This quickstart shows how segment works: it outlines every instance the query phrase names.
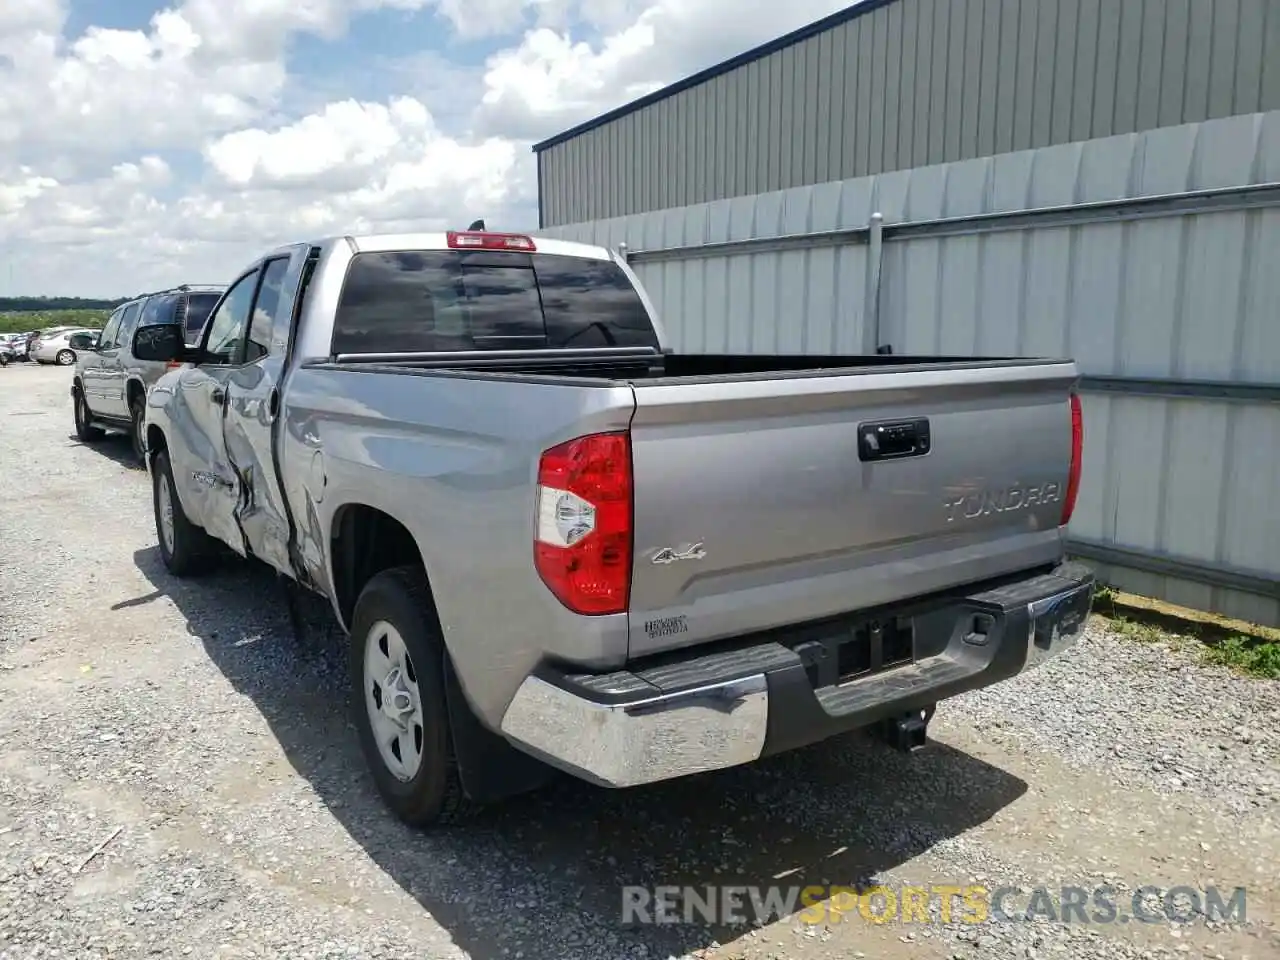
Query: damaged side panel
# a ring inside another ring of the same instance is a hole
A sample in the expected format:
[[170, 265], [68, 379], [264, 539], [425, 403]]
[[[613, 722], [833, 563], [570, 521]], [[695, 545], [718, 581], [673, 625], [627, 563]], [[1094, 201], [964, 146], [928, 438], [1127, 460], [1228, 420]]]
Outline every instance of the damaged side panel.
[[246, 362], [235, 369], [228, 382], [224, 433], [228, 460], [236, 475], [237, 492], [234, 515], [248, 551], [281, 572], [291, 575], [289, 510], [280, 486], [275, 461], [275, 431], [280, 409], [280, 392], [286, 364], [286, 350], [294, 303], [308, 248], [302, 244], [289, 255], [266, 261], [246, 341]]

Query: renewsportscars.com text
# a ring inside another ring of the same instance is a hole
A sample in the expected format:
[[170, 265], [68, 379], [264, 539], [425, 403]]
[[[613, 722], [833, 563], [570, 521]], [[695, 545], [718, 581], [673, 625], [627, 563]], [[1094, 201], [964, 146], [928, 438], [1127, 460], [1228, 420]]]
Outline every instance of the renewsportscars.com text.
[[1246, 922], [1246, 889], [1141, 886], [1129, 894], [1109, 885], [1090, 888], [1075, 886], [1022, 888], [1013, 886], [989, 888], [981, 885], [879, 886], [860, 888], [840, 886], [723, 886], [629, 886], [622, 889], [622, 923], [627, 924], [711, 924], [734, 925], [771, 922], [794, 914], [807, 924], [855, 921], [910, 924], [1050, 921], [1054, 922], [1103, 925], [1115, 923], [1191, 923], [1198, 919], [1240, 923]]

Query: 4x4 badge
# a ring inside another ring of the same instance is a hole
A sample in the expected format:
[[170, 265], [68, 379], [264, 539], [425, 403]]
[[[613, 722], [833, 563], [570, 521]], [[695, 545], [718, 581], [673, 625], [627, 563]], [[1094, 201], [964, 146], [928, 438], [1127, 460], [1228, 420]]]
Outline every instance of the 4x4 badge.
[[684, 544], [679, 549], [667, 548], [662, 548], [653, 555], [651, 562], [655, 564], [666, 565], [679, 561], [688, 560], [702, 560], [706, 555], [702, 542], [693, 544]]

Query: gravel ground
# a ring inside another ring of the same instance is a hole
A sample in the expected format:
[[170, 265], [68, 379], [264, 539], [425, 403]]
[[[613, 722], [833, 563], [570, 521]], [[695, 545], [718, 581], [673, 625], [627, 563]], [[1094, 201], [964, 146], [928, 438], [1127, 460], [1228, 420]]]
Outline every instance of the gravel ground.
[[[55, 957], [519, 958], [540, 960], [861, 958], [1279, 958], [1280, 685], [1198, 665], [1188, 653], [1118, 638], [1096, 621], [1081, 646], [1033, 673], [940, 707], [930, 749], [908, 758], [855, 736], [742, 769], [626, 792], [606, 792], [568, 781], [486, 813], [467, 828], [415, 834], [389, 818], [373, 793], [346, 717], [343, 658], [323, 604], [309, 604], [300, 638], [291, 628], [279, 583], [260, 569], [235, 564], [197, 583], [176, 583], [164, 574], [156, 553], [147, 476], [130, 466], [123, 437], [84, 447], [72, 439], [67, 370], [10, 366], [0, 376], [0, 958]], [[1247, 923], [990, 922], [872, 923], [854, 913], [843, 922], [809, 924], [801, 913], [756, 925], [623, 925], [622, 885], [814, 884], [1014, 886], [1006, 911], [1023, 911], [1034, 888], [1112, 886], [1123, 917], [1137, 887], [1247, 888]]]

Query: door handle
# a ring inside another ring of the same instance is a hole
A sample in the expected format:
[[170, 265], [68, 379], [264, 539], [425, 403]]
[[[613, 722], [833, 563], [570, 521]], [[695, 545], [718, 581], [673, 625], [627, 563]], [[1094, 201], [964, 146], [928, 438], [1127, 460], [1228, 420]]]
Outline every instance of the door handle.
[[273, 388], [268, 395], [267, 404], [267, 410], [265, 419], [268, 424], [273, 423], [277, 417], [279, 412], [279, 392], [278, 388]]
[[226, 393], [224, 388], [220, 387], [214, 387], [211, 392], [210, 396], [213, 403], [218, 406], [224, 406], [226, 401]]
[[858, 426], [858, 445], [859, 459], [864, 462], [923, 456], [930, 452], [930, 429], [928, 419], [921, 418], [907, 421], [864, 423]]

